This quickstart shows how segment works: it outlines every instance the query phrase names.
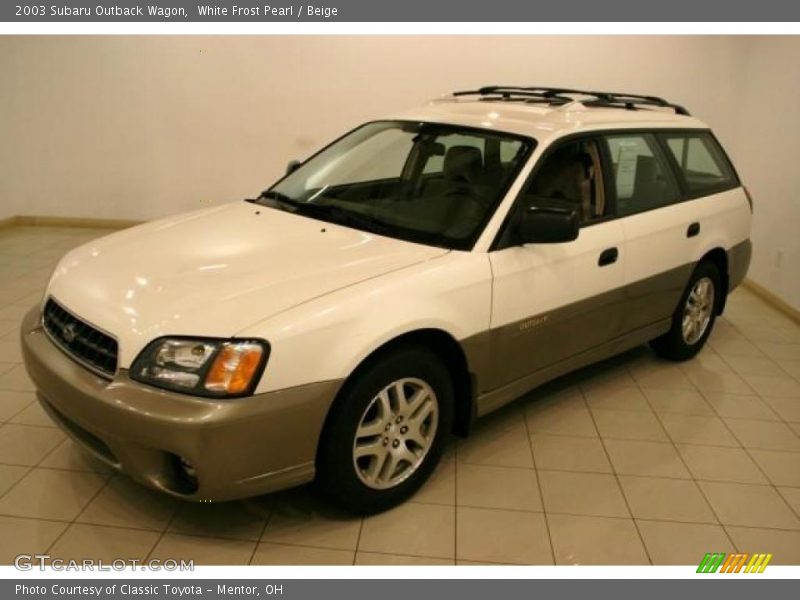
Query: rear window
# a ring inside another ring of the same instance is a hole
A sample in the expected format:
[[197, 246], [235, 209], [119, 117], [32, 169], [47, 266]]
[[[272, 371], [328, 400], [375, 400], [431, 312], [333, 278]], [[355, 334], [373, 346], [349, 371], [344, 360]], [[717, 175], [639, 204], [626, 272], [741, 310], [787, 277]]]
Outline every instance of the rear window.
[[697, 195], [717, 192], [736, 187], [738, 183], [734, 171], [721, 148], [711, 134], [704, 132], [697, 133], [665, 133], [660, 136], [665, 142], [676, 162], [685, 185], [691, 195]]

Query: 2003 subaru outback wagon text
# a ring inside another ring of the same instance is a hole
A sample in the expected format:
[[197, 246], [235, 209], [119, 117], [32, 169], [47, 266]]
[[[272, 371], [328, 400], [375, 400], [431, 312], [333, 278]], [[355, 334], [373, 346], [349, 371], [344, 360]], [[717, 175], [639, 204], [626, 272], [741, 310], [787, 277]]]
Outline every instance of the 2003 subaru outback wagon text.
[[116, 233], [69, 252], [55, 269], [42, 302], [26, 316], [21, 334], [25, 362], [42, 404], [54, 420], [95, 456], [145, 484], [182, 498], [222, 500], [255, 495], [315, 480], [333, 500], [359, 513], [383, 510], [410, 496], [435, 469], [450, 431], [466, 432], [469, 423], [550, 379], [645, 342], [666, 359], [687, 360], [702, 348], [729, 293], [744, 277], [750, 261], [751, 202], [726, 155], [708, 128], [681, 107], [655, 97], [544, 88], [488, 88], [447, 96], [419, 109], [360, 126], [302, 163], [292, 163], [285, 177], [257, 198], [171, 217]]

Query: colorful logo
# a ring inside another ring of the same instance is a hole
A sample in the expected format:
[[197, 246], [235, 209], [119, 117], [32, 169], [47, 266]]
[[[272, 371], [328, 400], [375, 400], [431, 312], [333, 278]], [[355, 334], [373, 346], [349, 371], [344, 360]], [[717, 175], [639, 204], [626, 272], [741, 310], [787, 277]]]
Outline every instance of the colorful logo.
[[696, 572], [699, 573], [763, 573], [773, 556], [771, 553], [766, 554], [760, 553], [756, 554], [738, 553], [727, 554], [725, 553], [706, 553], [699, 565]]

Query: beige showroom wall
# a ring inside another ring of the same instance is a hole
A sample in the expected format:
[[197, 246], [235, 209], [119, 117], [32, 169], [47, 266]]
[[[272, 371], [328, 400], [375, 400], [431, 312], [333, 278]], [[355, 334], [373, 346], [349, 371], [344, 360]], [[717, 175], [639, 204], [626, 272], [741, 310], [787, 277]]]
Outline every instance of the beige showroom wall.
[[725, 132], [733, 121], [725, 108], [734, 84], [731, 38], [691, 37], [341, 37], [33, 37], [0, 39], [1, 125], [5, 140], [0, 146], [0, 198], [17, 203], [18, 211], [35, 214], [147, 219], [196, 207], [199, 203], [237, 199], [260, 190], [280, 175], [289, 159], [300, 157], [361, 121], [419, 103], [450, 90], [490, 83], [531, 83], [611, 88], [663, 94], [685, 103]]
[[800, 36], [760, 36], [743, 39], [740, 94], [736, 101], [739, 126], [735, 132], [733, 150], [740, 175], [754, 197], [755, 207], [753, 227], [754, 254], [749, 276], [800, 311], [800, 167]]
[[[786, 71], [769, 61], [782, 51], [768, 48], [765, 39], [722, 36], [352, 36], [290, 36], [196, 37], [192, 36], [70, 37], [0, 37], [0, 218], [13, 214], [28, 214], [148, 219], [214, 202], [234, 200], [258, 192], [281, 174], [288, 159], [303, 157], [338, 134], [360, 122], [452, 90], [492, 83], [554, 85], [622, 90], [662, 95], [684, 104], [713, 127], [728, 148], [760, 201], [797, 208], [788, 191], [795, 180], [791, 165], [777, 170], [761, 152], [768, 146], [752, 144], [751, 132], [768, 118], [784, 152], [792, 146], [779, 114], [760, 113], [761, 94], [772, 85], [790, 86]], [[787, 229], [798, 220], [783, 220], [780, 237], [771, 231], [783, 218], [766, 207], [757, 212], [755, 278], [797, 305], [798, 275], [789, 273], [800, 258]], [[776, 252], [783, 252], [784, 268], [770, 268]], [[751, 86], [750, 70], [764, 87]], [[775, 152], [772, 161], [779, 162], [790, 155]], [[797, 58], [797, 38], [787, 41]], [[778, 170], [784, 183], [774, 183]]]

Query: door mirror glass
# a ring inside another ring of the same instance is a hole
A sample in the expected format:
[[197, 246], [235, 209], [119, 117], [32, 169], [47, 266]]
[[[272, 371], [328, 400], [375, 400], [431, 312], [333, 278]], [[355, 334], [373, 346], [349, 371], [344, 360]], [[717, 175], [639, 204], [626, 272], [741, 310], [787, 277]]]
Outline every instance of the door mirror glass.
[[516, 228], [516, 235], [518, 243], [522, 244], [535, 243], [562, 243], [574, 240], [579, 236], [579, 218], [576, 210], [532, 206], [523, 210], [519, 217]]
[[286, 170], [286, 175], [290, 174], [299, 168], [302, 164], [302, 162], [298, 160], [291, 160], [288, 164]]

